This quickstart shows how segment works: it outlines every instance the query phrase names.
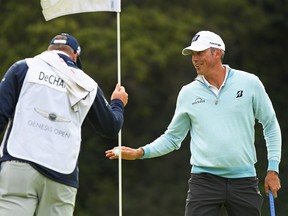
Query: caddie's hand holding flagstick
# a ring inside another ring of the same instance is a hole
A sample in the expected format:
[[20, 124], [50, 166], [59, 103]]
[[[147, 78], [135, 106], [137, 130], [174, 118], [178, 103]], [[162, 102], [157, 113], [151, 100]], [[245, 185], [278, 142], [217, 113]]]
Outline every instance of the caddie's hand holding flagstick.
[[123, 103], [125, 107], [128, 102], [128, 95], [125, 90], [125, 87], [122, 86], [118, 83], [115, 88], [115, 89], [112, 94], [111, 96], [111, 100], [115, 99], [116, 98], [120, 99]]

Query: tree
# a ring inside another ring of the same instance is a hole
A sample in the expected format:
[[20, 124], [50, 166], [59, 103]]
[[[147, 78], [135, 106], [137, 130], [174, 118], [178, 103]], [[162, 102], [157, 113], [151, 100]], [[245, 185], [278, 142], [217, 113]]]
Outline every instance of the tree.
[[[129, 94], [129, 103], [125, 112], [125, 122], [122, 135], [124, 144], [134, 147], [150, 142], [165, 130], [173, 114], [177, 94], [182, 86], [192, 81], [196, 74], [191, 63], [190, 57], [183, 57], [180, 50], [188, 46], [194, 34], [203, 29], [215, 31], [223, 37], [227, 47], [224, 62], [233, 67], [249, 71], [258, 75], [263, 82], [272, 100], [283, 131], [287, 131], [287, 103], [285, 99], [287, 90], [286, 77], [287, 62], [284, 58], [284, 52], [287, 45], [285, 36], [287, 31], [287, 1], [283, 0], [274, 1], [270, 0], [221, 0], [217, 1], [209, 0], [196, 1], [186, 0], [178, 0], [177, 3], [163, 0], [122, 1], [121, 24], [121, 61], [122, 81]], [[27, 2], [1, 1], [0, 27], [1, 31], [0, 44], [1, 49], [0, 56], [1, 78], [11, 64], [20, 59], [33, 56], [45, 50], [53, 36], [62, 32], [69, 32], [78, 39], [83, 51], [81, 57], [84, 70], [97, 81], [100, 86], [109, 97], [117, 81], [116, 72], [117, 68], [116, 27], [116, 13], [89, 13], [64, 16], [45, 23], [39, 1], [32, 0]], [[188, 138], [183, 141], [181, 149], [161, 158], [133, 162], [123, 161], [123, 215], [151, 215], [183, 215], [190, 169]], [[117, 140], [110, 140], [98, 137], [92, 127], [86, 121], [83, 130], [83, 144], [80, 160], [80, 187], [75, 212], [75, 216], [87, 216], [96, 215], [115, 216], [118, 210], [117, 162], [107, 160], [104, 156], [105, 150], [117, 145]], [[267, 165], [262, 130], [257, 123], [256, 144], [259, 162], [257, 164], [261, 192]], [[287, 188], [284, 182], [276, 202], [277, 215], [285, 215], [288, 210], [285, 204], [287, 197], [285, 193]], [[287, 175], [287, 161], [283, 160], [280, 169], [283, 177]], [[262, 216], [269, 215], [267, 198], [265, 199]], [[288, 147], [283, 147], [283, 158], [287, 155]], [[288, 136], [283, 132], [283, 144]]]

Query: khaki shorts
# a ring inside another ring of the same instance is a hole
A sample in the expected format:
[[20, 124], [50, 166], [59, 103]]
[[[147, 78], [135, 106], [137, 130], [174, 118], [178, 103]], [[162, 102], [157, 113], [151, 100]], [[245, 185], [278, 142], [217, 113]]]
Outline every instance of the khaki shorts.
[[1, 162], [0, 177], [0, 215], [5, 216], [72, 216], [74, 209], [77, 190], [76, 188], [70, 187], [56, 182], [40, 174], [27, 163], [12, 161]]

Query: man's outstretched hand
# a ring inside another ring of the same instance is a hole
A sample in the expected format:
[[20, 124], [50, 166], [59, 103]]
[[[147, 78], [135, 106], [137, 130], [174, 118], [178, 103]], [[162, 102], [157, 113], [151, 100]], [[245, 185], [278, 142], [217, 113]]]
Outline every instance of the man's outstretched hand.
[[121, 154], [121, 158], [127, 160], [135, 160], [141, 158], [144, 154], [144, 150], [142, 148], [134, 149], [129, 147], [123, 146], [121, 146], [121, 153], [118, 147], [116, 147], [112, 149], [108, 150], [105, 152], [106, 156], [107, 157], [112, 160], [113, 159], [118, 159], [119, 157], [120, 152]]

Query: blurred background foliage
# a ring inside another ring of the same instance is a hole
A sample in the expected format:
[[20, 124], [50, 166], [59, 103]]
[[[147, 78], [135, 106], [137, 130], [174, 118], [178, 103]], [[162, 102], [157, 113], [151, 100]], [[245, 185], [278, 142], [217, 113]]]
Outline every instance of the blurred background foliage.
[[[288, 93], [287, 77], [288, 63], [287, 58], [288, 4], [288, 0], [203, 0], [199, 1], [187, 0], [168, 1], [164, 0], [147, 0], [143, 1], [123, 0], [120, 13], [121, 27], [121, 80], [129, 95], [129, 102], [125, 111], [125, 124], [122, 131], [123, 144], [135, 148], [150, 142], [163, 133], [172, 118], [178, 93], [182, 86], [192, 81], [196, 75], [190, 57], [184, 57], [181, 53], [182, 49], [189, 45], [194, 34], [201, 30], [210, 30], [220, 34], [226, 44], [225, 64], [256, 74], [263, 82], [276, 110], [283, 136], [283, 152], [280, 170], [282, 182], [282, 188], [275, 200], [277, 215], [286, 216], [288, 212], [287, 199], [287, 125], [288, 114], [286, 97]], [[116, 13], [103, 12], [78, 14], [61, 17], [45, 22], [39, 0], [19, 1], [8, 1], [0, 0], [0, 78], [15, 61], [28, 57], [32, 57], [45, 50], [53, 36], [62, 32], [70, 33], [79, 40], [82, 50], [82, 62], [85, 72], [95, 79], [109, 99], [117, 81], [117, 54]], [[163, 157], [147, 160], [123, 161], [123, 215], [128, 216], [177, 216], [183, 215], [187, 190], [187, 182], [190, 176], [189, 154], [189, 137], [187, 137], [179, 150]], [[83, 144], [79, 161], [80, 171], [80, 184], [74, 216], [118, 216], [118, 163], [105, 158], [104, 151], [117, 145], [117, 139], [111, 140], [99, 137], [87, 121], [83, 127]], [[261, 126], [256, 122], [256, 146], [258, 153], [257, 168], [261, 192], [265, 197], [263, 186], [267, 165], [267, 154]], [[268, 198], [265, 198], [262, 216], [269, 216]]]

